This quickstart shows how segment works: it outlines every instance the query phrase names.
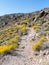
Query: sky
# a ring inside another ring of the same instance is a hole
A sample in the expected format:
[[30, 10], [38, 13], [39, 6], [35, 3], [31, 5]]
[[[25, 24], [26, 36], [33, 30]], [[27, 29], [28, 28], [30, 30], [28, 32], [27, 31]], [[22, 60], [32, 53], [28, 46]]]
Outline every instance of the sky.
[[7, 14], [18, 13], [27, 13], [37, 11], [42, 9], [47, 8], [49, 7], [49, 0], [0, 0], [0, 16]]

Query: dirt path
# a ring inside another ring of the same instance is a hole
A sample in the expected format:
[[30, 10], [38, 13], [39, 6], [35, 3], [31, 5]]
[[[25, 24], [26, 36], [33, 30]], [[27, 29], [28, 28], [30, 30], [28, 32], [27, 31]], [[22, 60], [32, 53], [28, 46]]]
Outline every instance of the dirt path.
[[[44, 56], [35, 56], [33, 55], [32, 44], [35, 42], [30, 40], [35, 36], [36, 32], [31, 28], [30, 27], [28, 34], [29, 35], [22, 36], [20, 44], [18, 49], [16, 50], [14, 50], [16, 51], [12, 53], [14, 54], [5, 56], [0, 60], [0, 65], [47, 65], [48, 62], [49, 64], [48, 58], [49, 60], [49, 55], [47, 56], [42, 57]], [[46, 62], [47, 60], [47, 64]]]

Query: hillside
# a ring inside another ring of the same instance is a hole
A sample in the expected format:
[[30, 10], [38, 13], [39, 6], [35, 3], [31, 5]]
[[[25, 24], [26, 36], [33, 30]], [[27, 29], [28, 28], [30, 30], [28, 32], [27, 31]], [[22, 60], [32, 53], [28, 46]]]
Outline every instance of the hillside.
[[44, 8], [46, 9], [42, 9], [42, 10], [30, 13], [20, 13], [16, 14], [15, 12], [15, 14], [11, 14], [2, 16], [0, 16], [0, 65], [49, 65], [49, 8]]

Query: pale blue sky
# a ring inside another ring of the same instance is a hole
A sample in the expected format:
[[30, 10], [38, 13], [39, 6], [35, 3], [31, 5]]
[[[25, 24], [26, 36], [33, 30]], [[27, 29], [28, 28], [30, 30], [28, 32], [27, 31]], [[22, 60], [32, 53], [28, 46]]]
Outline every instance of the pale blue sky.
[[0, 0], [0, 17], [2, 15], [14, 13], [26, 13], [35, 11], [40, 10], [44, 8], [45, 8], [49, 7], [49, 0]]

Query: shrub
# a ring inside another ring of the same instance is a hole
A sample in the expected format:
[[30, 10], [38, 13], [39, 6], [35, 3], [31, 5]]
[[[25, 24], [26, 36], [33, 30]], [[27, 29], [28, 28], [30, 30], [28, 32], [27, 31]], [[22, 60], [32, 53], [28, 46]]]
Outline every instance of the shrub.
[[35, 25], [35, 21], [32, 21], [28, 22], [28, 27], [31, 27]]
[[47, 38], [43, 36], [33, 44], [33, 49], [34, 51], [39, 50], [41, 50], [41, 46], [45, 40], [46, 42], [47, 40]]
[[37, 32], [37, 30], [41, 30], [42, 29], [38, 26], [32, 26], [32, 28], [36, 30]]
[[29, 20], [21, 20], [20, 22], [24, 24], [25, 23]]
[[6, 45], [0, 46], [0, 53], [3, 53], [7, 51], [11, 51], [11, 50], [16, 48], [18, 46], [15, 44], [10, 44]]
[[42, 44], [41, 40], [37, 40], [33, 45], [33, 49], [34, 51], [39, 50], [38, 47]]
[[8, 44], [5, 45], [5, 44], [2, 46], [0, 46], [0, 53], [3, 53], [7, 51], [10, 51], [16, 48], [18, 45], [19, 36], [17, 35], [18, 36], [14, 36], [12, 39], [8, 40]]
[[20, 34], [22, 35], [26, 33], [27, 29], [25, 25], [22, 25], [19, 31]]
[[21, 36], [18, 35], [14, 36], [11, 40], [10, 38], [9, 43], [17, 43], [20, 37]]

